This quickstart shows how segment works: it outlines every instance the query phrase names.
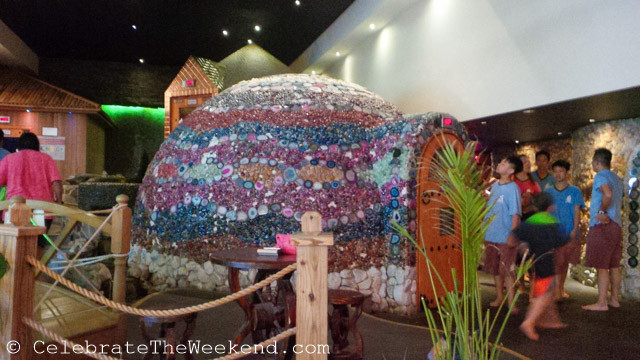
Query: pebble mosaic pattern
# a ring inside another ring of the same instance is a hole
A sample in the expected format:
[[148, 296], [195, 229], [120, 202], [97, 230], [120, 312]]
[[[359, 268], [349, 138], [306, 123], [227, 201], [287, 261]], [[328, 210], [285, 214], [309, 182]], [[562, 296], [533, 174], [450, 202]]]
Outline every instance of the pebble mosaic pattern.
[[635, 150], [630, 159], [628, 176], [627, 178], [628, 192], [629, 200], [628, 198], [629, 213], [628, 218], [629, 222], [628, 229], [627, 245], [626, 250], [628, 258], [627, 263], [630, 268], [636, 268], [638, 265], [638, 232], [640, 224], [639, 204], [640, 198], [640, 145]]
[[[434, 113], [405, 116], [389, 103], [358, 85], [321, 76], [286, 74], [240, 82], [206, 103], [187, 117], [163, 143], [150, 164], [139, 191], [134, 216], [134, 231], [137, 243], [150, 248], [152, 244], [178, 249], [181, 254], [205, 260], [201, 253], [212, 247], [202, 247], [202, 240], [215, 248], [272, 244], [276, 233], [292, 233], [300, 230], [301, 214], [312, 209], [322, 214], [324, 231], [333, 231], [338, 243], [385, 238], [386, 251], [374, 251], [371, 255], [393, 263], [405, 263], [407, 250], [403, 240], [391, 233], [390, 220], [415, 228], [415, 195], [416, 161], [427, 138], [437, 129], [444, 126], [455, 132], [466, 142], [467, 136], [462, 125], [446, 114]], [[338, 267], [353, 266], [354, 259], [338, 259]]]

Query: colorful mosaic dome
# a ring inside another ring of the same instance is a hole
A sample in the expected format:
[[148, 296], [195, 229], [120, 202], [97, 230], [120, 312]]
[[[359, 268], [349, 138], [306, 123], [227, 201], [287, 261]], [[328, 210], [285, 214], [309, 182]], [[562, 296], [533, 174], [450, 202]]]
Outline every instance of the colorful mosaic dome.
[[[389, 233], [389, 219], [407, 223], [412, 203], [407, 185], [415, 175], [412, 164], [415, 149], [433, 127], [433, 120], [425, 115], [404, 118], [396, 107], [358, 85], [322, 76], [286, 74], [241, 82], [208, 101], [186, 118], [164, 142], [150, 164], [139, 192], [135, 211], [134, 226], [145, 229], [143, 236], [161, 242], [179, 242], [214, 235], [230, 235], [243, 241], [259, 244], [272, 242], [276, 233], [299, 232], [301, 215], [306, 211], [312, 210], [321, 212], [325, 230], [334, 232], [338, 239], [346, 240], [378, 237]], [[463, 132], [458, 123], [449, 119], [448, 124]]]

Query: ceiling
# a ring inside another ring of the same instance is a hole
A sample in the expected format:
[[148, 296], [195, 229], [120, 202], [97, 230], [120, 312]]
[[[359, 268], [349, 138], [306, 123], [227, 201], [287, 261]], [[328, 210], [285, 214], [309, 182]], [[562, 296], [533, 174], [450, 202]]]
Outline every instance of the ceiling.
[[[300, 6], [293, 0], [165, 0], [161, 1], [123, 0], [0, 0], [0, 19], [28, 45], [40, 57], [127, 62], [138, 62], [142, 58], [146, 63], [161, 65], [182, 65], [190, 55], [203, 57], [218, 61], [244, 46], [249, 38], [285, 64], [290, 64], [313, 43], [334, 20], [352, 4], [354, 0], [299, 0]], [[260, 25], [260, 32], [255, 32], [254, 25]], [[223, 36], [223, 30], [228, 30], [228, 36]]]
[[528, 109], [523, 109], [516, 111], [472, 120], [464, 122], [469, 133], [479, 139], [484, 147], [489, 148], [512, 144], [517, 140], [521, 143], [565, 137], [569, 135], [573, 130], [590, 124], [590, 118], [597, 122], [640, 117], [640, 86], [627, 89], [570, 100]]

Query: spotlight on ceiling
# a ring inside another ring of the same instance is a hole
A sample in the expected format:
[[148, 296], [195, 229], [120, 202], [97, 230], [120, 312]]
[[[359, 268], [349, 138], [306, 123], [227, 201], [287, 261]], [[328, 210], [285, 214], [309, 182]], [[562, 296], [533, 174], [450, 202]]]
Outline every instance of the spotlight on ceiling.
[[301, 4], [302, 3], [298, 0], [297, 0], [294, 2], [296, 6], [300, 6]]
[[223, 36], [228, 36], [229, 34], [230, 33], [226, 30], [223, 30], [222, 32]]
[[591, 123], [595, 123], [597, 121], [594, 119], [589, 119], [590, 124]]
[[481, 123], [482, 125], [486, 125], [488, 123], [486, 121], [482, 121]]
[[557, 135], [560, 136], [563, 134], [562, 132], [558, 132]]
[[518, 144], [521, 142], [519, 140], [515, 140], [515, 143]]
[[144, 58], [139, 58], [139, 62], [142, 64], [146, 63], [145, 62]]
[[29, 113], [31, 112], [31, 109], [26, 109], [26, 112]]
[[254, 29], [256, 32], [260, 32], [261, 31], [261, 27], [259, 25], [255, 25], [254, 28]]
[[523, 113], [528, 114], [534, 113], [536, 111], [533, 109], [527, 109], [523, 111]]
[[374, 23], [370, 23], [372, 24], [369, 24], [369, 29], [371, 30], [375, 30], [376, 27]]
[[137, 25], [133, 24], [135, 25], [132, 25], [132, 29], [135, 30], [137, 30]]
[[340, 56], [340, 52], [338, 51], [335, 53], [336, 57], [339, 57]]
[[253, 43], [251, 39], [248, 39], [247, 42], [249, 44], [253, 44]]

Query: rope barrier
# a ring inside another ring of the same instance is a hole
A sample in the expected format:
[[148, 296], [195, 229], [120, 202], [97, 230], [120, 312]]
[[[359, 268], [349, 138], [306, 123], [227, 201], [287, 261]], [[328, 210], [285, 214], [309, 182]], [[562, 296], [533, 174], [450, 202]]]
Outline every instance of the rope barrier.
[[[71, 261], [69, 265], [64, 269], [60, 276], [63, 277], [70, 268], [74, 268], [73, 264], [78, 258], [85, 250], [87, 246], [91, 243], [102, 230], [102, 229], [111, 218], [116, 212], [118, 210], [127, 206], [126, 204], [122, 204], [114, 207], [112, 212], [109, 215], [86, 242]], [[53, 285], [49, 288], [45, 294], [36, 305], [33, 312], [36, 312], [47, 298], [53, 289], [58, 283], [59, 281], [56, 280]], [[81, 273], [80, 275], [87, 281], [88, 281]], [[91, 282], [88, 283], [95, 288]], [[75, 270], [80, 273], [77, 269]]]
[[[64, 338], [32, 320], [31, 318], [24, 317], [22, 322], [32, 329], [41, 333], [59, 344], [75, 350], [76, 349], [82, 349], [82, 353], [87, 356], [99, 360], [121, 360], [114, 357], [106, 355], [102, 353], [94, 352], [87, 352], [85, 347], [70, 340]], [[258, 349], [263, 349], [267, 346], [290, 337], [296, 333], [296, 328], [294, 327], [260, 343], [252, 346], [255, 352]], [[221, 357], [213, 359], [216, 360], [232, 360], [241, 358], [252, 354], [251, 352], [245, 353], [241, 352], [237, 352]]]
[[32, 256], [26, 256], [26, 261], [39, 270], [65, 286], [77, 293], [85, 296], [96, 302], [125, 313], [142, 316], [155, 317], [164, 317], [184, 315], [205, 310], [211, 309], [238, 299], [248, 295], [269, 285], [273, 282], [292, 272], [296, 269], [296, 264], [292, 264], [276, 273], [253, 285], [219, 299], [196, 305], [182, 308], [165, 310], [141, 309], [115, 302], [103, 296], [90, 291], [77, 285], [54, 272]]

